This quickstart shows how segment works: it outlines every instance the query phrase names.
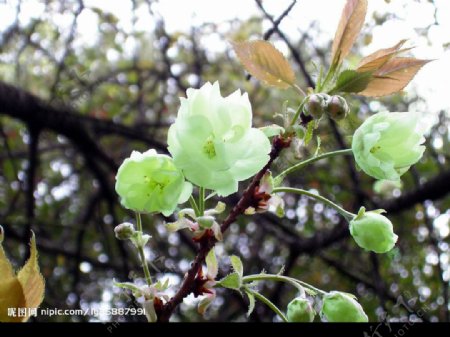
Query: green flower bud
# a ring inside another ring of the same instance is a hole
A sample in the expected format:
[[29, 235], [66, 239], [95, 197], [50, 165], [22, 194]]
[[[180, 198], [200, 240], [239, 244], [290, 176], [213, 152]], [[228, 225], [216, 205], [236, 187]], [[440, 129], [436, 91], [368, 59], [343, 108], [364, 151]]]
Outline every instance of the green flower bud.
[[212, 227], [215, 221], [215, 217], [206, 215], [204, 216], [197, 217], [197, 222], [200, 226], [201, 227], [207, 229]]
[[303, 107], [303, 112], [307, 115], [311, 115], [313, 118], [318, 119], [321, 117], [327, 105], [329, 99], [329, 95], [319, 93], [321, 94], [313, 94], [307, 97], [305, 105]]
[[345, 99], [342, 97], [337, 95], [333, 95], [329, 100], [325, 110], [329, 117], [336, 121], [337, 121], [341, 120], [345, 118], [349, 112], [349, 108], [347, 103]]
[[377, 179], [397, 180], [414, 164], [422, 157], [425, 147], [421, 145], [425, 140], [423, 136], [425, 130], [420, 125], [419, 117], [417, 113], [381, 112], [370, 117], [355, 131], [352, 142], [352, 148], [355, 160], [360, 168], [367, 174]]
[[114, 229], [115, 235], [118, 240], [127, 240], [131, 238], [135, 232], [135, 229], [133, 224], [126, 222], [116, 226]]
[[313, 322], [315, 314], [315, 310], [313, 308], [311, 304], [306, 298], [301, 298], [299, 297], [294, 299], [288, 304], [287, 311], [287, 317], [289, 322]]
[[342, 292], [333, 291], [323, 296], [323, 303], [321, 311], [321, 316], [325, 318], [329, 322], [368, 322], [368, 317], [359, 303], [355, 300], [351, 294], [342, 293]]
[[360, 212], [354, 219], [350, 221], [350, 232], [355, 241], [361, 248], [378, 253], [385, 253], [389, 251], [394, 247], [398, 237], [393, 231], [393, 226], [390, 220], [379, 213], [382, 211], [376, 211]]
[[247, 179], [261, 170], [268, 161], [271, 148], [269, 140], [263, 131], [252, 127], [252, 109], [247, 94], [243, 94], [238, 90], [227, 97], [222, 97], [218, 82], [213, 84], [207, 83], [199, 89], [187, 89], [187, 98], [181, 98], [181, 103], [175, 123], [171, 125], [168, 134], [168, 150], [172, 154], [175, 163], [183, 172], [187, 179], [199, 186], [216, 191], [219, 196], [226, 196], [238, 191], [238, 182]]
[[4, 239], [4, 230], [2, 226], [0, 224], [0, 243], [1, 245]]
[[185, 181], [183, 174], [175, 165], [173, 161], [169, 156], [158, 154], [153, 149], [143, 153], [133, 151], [130, 157], [124, 160], [117, 173], [115, 189], [121, 198], [122, 205], [127, 208], [142, 213], [161, 212], [166, 216], [171, 215], [178, 204], [187, 201], [192, 191], [192, 185]]

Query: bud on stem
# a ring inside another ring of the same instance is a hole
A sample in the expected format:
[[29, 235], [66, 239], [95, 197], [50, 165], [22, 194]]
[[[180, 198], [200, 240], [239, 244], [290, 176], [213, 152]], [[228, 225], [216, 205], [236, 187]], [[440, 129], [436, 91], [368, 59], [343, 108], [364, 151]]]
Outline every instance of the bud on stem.
[[336, 121], [338, 121], [344, 119], [347, 115], [349, 111], [349, 109], [348, 105], [346, 101], [342, 96], [334, 95], [329, 100], [325, 110], [329, 117]]

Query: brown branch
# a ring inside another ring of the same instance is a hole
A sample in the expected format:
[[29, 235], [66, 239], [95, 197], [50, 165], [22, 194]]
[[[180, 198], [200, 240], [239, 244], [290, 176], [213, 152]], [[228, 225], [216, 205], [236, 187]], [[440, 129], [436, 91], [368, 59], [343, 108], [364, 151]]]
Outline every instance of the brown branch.
[[[40, 130], [36, 128], [29, 124], [29, 150], [27, 167], [26, 182], [25, 192], [26, 206], [26, 214], [27, 222], [25, 227], [24, 225], [23, 236], [23, 241], [25, 245], [28, 245], [29, 235], [30, 237], [30, 231], [32, 228], [35, 216], [35, 202], [34, 191], [36, 183], [36, 173], [39, 165], [38, 146], [39, 140]], [[29, 253], [27, 249], [24, 258], [24, 263], [29, 257]]]
[[[187, 296], [195, 289], [197, 275], [203, 264], [208, 253], [218, 241], [214, 236], [205, 235], [200, 242], [200, 248], [178, 291], [162, 308], [158, 314], [158, 322], [168, 322], [174, 310], [183, 300]], [[236, 220], [239, 215], [243, 214], [245, 210], [255, 202], [254, 196], [255, 190], [263, 176], [280, 153], [285, 147], [289, 146], [290, 140], [286, 140], [280, 137], [275, 137], [272, 144], [269, 161], [254, 177], [250, 184], [244, 192], [238, 203], [235, 205], [221, 225], [221, 230], [224, 234], [231, 224]]]
[[389, 213], [397, 213], [414, 205], [414, 204], [422, 202], [426, 200], [436, 200], [442, 198], [450, 193], [450, 169], [432, 178], [412, 191], [406, 193], [398, 198], [385, 201], [380, 203], [379, 206], [384, 209]]

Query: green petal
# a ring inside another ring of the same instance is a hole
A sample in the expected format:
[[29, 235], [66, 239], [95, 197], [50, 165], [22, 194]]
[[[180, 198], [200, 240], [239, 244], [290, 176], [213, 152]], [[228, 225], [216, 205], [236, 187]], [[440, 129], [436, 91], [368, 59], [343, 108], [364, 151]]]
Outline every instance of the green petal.
[[178, 202], [180, 204], [184, 203], [189, 199], [191, 195], [193, 190], [193, 186], [192, 184], [188, 182], [184, 182], [180, 196]]
[[[269, 159], [269, 153], [271, 149], [271, 145], [269, 140], [261, 130], [252, 128], [246, 134], [238, 143], [230, 144], [227, 150], [230, 152], [230, 160], [235, 162], [231, 170], [233, 176], [239, 181], [244, 180], [254, 175], [263, 168]], [[248, 145], [252, 143], [252, 147]]]

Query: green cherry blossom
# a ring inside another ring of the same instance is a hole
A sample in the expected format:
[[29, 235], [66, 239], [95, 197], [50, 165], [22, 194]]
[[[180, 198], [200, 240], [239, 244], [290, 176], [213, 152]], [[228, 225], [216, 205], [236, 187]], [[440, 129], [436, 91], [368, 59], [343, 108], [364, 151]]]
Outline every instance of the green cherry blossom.
[[323, 303], [321, 311], [321, 316], [325, 318], [329, 322], [368, 322], [368, 317], [359, 303], [355, 299], [353, 295], [341, 292], [336, 291], [332, 291], [323, 297]]
[[143, 153], [133, 151], [130, 157], [124, 160], [117, 173], [115, 189], [121, 198], [122, 205], [127, 208], [142, 213], [160, 212], [167, 216], [171, 215], [178, 204], [187, 201], [192, 192], [192, 185], [185, 181], [183, 174], [175, 165], [172, 158], [166, 155], [158, 154], [155, 150], [151, 149]]
[[361, 248], [378, 253], [385, 253], [389, 251], [394, 247], [398, 237], [393, 231], [393, 226], [390, 220], [386, 217], [380, 214], [384, 210], [371, 211], [365, 212], [363, 207], [354, 219], [350, 221], [350, 232], [355, 241]]
[[219, 85], [216, 81], [214, 84], [207, 83], [199, 89], [187, 89], [187, 98], [181, 98], [181, 103], [175, 123], [170, 127], [168, 135], [168, 148], [174, 159], [176, 166], [182, 170], [187, 179], [199, 186], [216, 191], [221, 196], [226, 196], [237, 191], [239, 182], [253, 176], [268, 162], [271, 145], [268, 139], [262, 131], [252, 127], [252, 110], [247, 94], [242, 94], [239, 89], [227, 97], [221, 97]]
[[352, 148], [356, 162], [361, 169], [367, 174], [377, 179], [397, 180], [414, 164], [422, 157], [425, 147], [421, 145], [424, 141], [423, 134], [424, 130], [420, 125], [418, 113], [380, 112], [368, 118], [356, 131], [353, 137]]

